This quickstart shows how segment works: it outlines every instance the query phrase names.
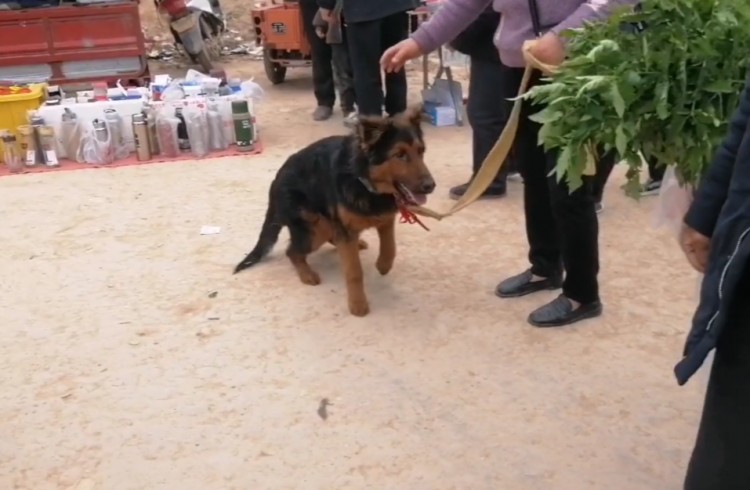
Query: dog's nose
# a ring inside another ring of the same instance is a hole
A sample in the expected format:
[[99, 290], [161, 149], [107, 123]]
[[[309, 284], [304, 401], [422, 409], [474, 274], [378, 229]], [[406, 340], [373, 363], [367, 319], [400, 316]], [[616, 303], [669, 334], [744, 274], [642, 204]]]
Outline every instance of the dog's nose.
[[428, 177], [423, 178], [420, 184], [419, 191], [424, 194], [429, 194], [433, 192], [436, 187], [436, 184], [434, 180], [431, 176], [426, 176]]
[[428, 177], [423, 178], [420, 184], [420, 193], [428, 194], [433, 192], [436, 186], [434, 179], [430, 176], [426, 176]]

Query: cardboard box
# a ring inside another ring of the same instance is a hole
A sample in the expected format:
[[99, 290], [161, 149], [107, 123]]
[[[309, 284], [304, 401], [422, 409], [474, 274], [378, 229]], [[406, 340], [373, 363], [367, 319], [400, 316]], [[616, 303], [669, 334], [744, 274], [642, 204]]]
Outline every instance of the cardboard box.
[[431, 124], [437, 127], [452, 126], [456, 124], [456, 113], [455, 108], [437, 104], [433, 102], [425, 101], [424, 105], [423, 114], [426, 120]]

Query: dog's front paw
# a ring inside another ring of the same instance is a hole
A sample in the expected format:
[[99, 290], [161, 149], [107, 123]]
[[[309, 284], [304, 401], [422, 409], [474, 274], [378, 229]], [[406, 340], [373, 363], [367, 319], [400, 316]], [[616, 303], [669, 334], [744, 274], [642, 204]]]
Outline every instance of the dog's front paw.
[[355, 299], [349, 299], [348, 304], [350, 313], [355, 316], [362, 317], [366, 316], [370, 311], [368, 302], [366, 298], [359, 298]]
[[389, 273], [392, 268], [394, 263], [394, 259], [381, 256], [378, 256], [376, 263], [376, 268], [381, 275], [385, 275]]
[[300, 273], [299, 276], [302, 283], [307, 285], [314, 286], [321, 284], [321, 279], [318, 273], [312, 270], [308, 270]]

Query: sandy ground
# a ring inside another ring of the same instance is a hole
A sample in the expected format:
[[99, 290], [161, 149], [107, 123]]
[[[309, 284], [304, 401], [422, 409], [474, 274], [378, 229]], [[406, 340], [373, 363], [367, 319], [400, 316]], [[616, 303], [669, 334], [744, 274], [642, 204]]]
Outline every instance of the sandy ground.
[[[333, 250], [323, 250], [311, 260], [325, 281], [316, 289], [300, 284], [283, 254], [285, 236], [265, 264], [234, 277], [230, 270], [254, 244], [265, 209], [267, 186], [286, 154], [319, 137], [342, 131], [340, 115], [327, 123], [313, 124], [309, 74], [301, 69], [284, 85], [271, 88], [259, 114], [267, 151], [258, 157], [1, 178], [0, 324], [0, 489], [181, 489], [319, 489], [678, 490], [696, 428], [704, 379], [678, 389], [670, 371], [680, 352], [695, 298], [696, 281], [670, 237], [650, 229], [653, 200], [631, 201], [620, 193], [621, 173], [612, 179], [601, 219], [603, 317], [576, 327], [541, 331], [524, 323], [529, 311], [553, 297], [553, 293], [502, 301], [491, 294], [497, 281], [526, 267], [520, 184], [512, 184], [507, 200], [481, 203], [426, 232], [415, 226], [398, 226], [400, 254], [393, 274], [383, 278], [374, 270], [374, 251], [363, 252], [372, 314], [363, 320], [347, 315], [342, 279]], [[428, 128], [429, 162], [441, 186], [430, 205], [445, 210], [447, 188], [468, 175], [469, 130]], [[199, 236], [201, 225], [221, 226], [220, 235]], [[331, 402], [325, 422], [316, 412], [323, 397]], [[261, 73], [257, 64], [244, 66], [245, 73]]]

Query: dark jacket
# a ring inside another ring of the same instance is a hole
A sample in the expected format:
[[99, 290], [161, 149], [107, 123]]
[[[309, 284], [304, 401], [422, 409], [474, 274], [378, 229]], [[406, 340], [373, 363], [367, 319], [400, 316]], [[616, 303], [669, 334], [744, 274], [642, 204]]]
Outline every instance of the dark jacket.
[[[344, 17], [347, 23], [354, 23], [371, 21], [381, 19], [397, 13], [404, 12], [414, 9], [418, 6], [419, 0], [345, 0], [343, 8]], [[333, 10], [336, 0], [318, 0], [319, 7], [330, 10]]]
[[731, 121], [728, 134], [718, 151], [699, 187], [694, 201], [683, 221], [690, 227], [711, 239], [711, 246], [707, 268], [702, 282], [699, 305], [695, 313], [682, 360], [675, 366], [675, 373], [679, 384], [683, 384], [700, 368], [709, 352], [715, 347], [728, 319], [729, 306], [733, 300], [750, 301], [750, 298], [735, 298], [736, 286], [748, 269], [750, 257], [750, 78], [748, 78], [739, 106]]
[[494, 36], [500, 21], [500, 14], [494, 11], [491, 5], [484, 12], [449, 44], [452, 48], [468, 56], [486, 61], [500, 63], [499, 53], [494, 43]]

